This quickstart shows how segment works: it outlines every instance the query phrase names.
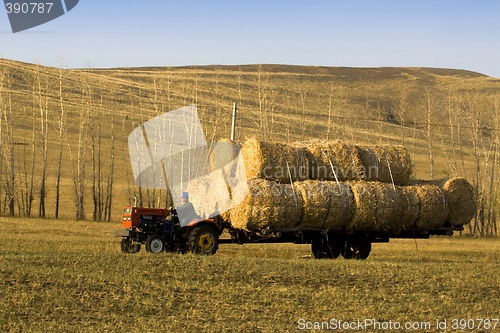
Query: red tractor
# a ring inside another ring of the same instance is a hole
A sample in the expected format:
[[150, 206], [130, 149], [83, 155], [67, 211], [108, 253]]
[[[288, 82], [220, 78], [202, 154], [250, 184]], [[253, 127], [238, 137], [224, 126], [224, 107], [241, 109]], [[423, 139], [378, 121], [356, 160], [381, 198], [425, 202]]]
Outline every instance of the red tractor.
[[124, 228], [115, 232], [115, 236], [122, 237], [121, 244], [121, 250], [125, 253], [136, 253], [140, 251], [141, 245], [145, 245], [147, 252], [155, 254], [165, 251], [170, 252], [185, 253], [189, 251], [198, 254], [213, 255], [218, 250], [219, 238], [224, 228], [224, 224], [223, 219], [218, 216], [207, 219], [194, 219], [185, 226], [181, 226], [176, 210], [172, 208], [146, 208], [130, 206], [124, 208], [122, 215], [122, 224]]

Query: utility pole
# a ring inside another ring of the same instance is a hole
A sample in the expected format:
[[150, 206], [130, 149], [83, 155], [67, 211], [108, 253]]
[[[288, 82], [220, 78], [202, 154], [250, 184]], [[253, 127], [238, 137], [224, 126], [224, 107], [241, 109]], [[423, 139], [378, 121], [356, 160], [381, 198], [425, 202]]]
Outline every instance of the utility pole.
[[237, 103], [235, 102], [233, 103], [232, 118], [231, 136], [231, 141], [234, 141], [235, 139], [235, 133], [236, 121], [236, 117]]

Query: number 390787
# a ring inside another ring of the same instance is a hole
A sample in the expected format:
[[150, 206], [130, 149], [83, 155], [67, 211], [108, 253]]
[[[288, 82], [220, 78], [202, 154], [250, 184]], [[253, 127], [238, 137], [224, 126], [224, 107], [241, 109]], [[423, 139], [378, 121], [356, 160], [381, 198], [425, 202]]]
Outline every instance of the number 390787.
[[29, 3], [7, 3], [5, 4], [8, 15], [12, 13], [18, 14], [22, 13], [23, 14], [49, 14], [52, 7], [54, 3], [34, 2]]

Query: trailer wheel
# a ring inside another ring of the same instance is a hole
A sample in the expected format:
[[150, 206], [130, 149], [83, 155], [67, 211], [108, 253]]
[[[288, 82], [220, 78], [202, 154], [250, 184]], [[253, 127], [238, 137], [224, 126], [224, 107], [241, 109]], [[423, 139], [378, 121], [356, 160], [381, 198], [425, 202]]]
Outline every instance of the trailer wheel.
[[161, 253], [164, 249], [165, 247], [163, 239], [158, 235], [154, 234], [148, 237], [146, 241], [146, 251], [149, 253], [156, 254]]
[[355, 240], [351, 241], [347, 240], [349, 241], [345, 241], [344, 247], [341, 252], [342, 256], [346, 259], [350, 259], [365, 260], [369, 255], [371, 251], [371, 242], [367, 240]]
[[140, 250], [141, 245], [139, 244], [132, 244], [132, 240], [127, 238], [122, 238], [121, 243], [121, 248], [122, 252], [127, 253], [138, 253]]
[[323, 259], [321, 258], [330, 259], [334, 259], [339, 256], [341, 251], [337, 243], [333, 241], [329, 242], [323, 239], [311, 239], [311, 248], [313, 255], [316, 259]]
[[202, 225], [194, 228], [191, 232], [189, 236], [188, 245], [191, 252], [197, 254], [210, 255], [214, 255], [218, 249], [219, 237], [218, 232], [213, 226], [207, 225]]

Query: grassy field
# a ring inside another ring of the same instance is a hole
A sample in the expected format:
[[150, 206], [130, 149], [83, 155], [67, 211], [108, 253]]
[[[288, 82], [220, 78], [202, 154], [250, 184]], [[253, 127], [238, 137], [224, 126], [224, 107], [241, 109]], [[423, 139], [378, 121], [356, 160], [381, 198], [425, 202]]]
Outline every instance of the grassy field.
[[[314, 322], [336, 320], [351, 321], [374, 319], [381, 324], [391, 322], [431, 323], [432, 327], [413, 331], [427, 332], [462, 331], [452, 329], [452, 319], [500, 318], [500, 243], [499, 239], [447, 238], [433, 238], [429, 240], [393, 240], [388, 244], [374, 244], [371, 255], [366, 261], [328, 260], [312, 260], [308, 245], [279, 244], [243, 245], [222, 244], [214, 257], [169, 254], [149, 255], [143, 249], [137, 256], [120, 253], [118, 240], [113, 237], [113, 230], [120, 228], [119, 224], [30, 219], [26, 220], [2, 218], [0, 224], [0, 332], [288, 332], [314, 326]], [[448, 330], [436, 330], [436, 321], [447, 319]], [[364, 327], [369, 331], [384, 332], [390, 329]]]

